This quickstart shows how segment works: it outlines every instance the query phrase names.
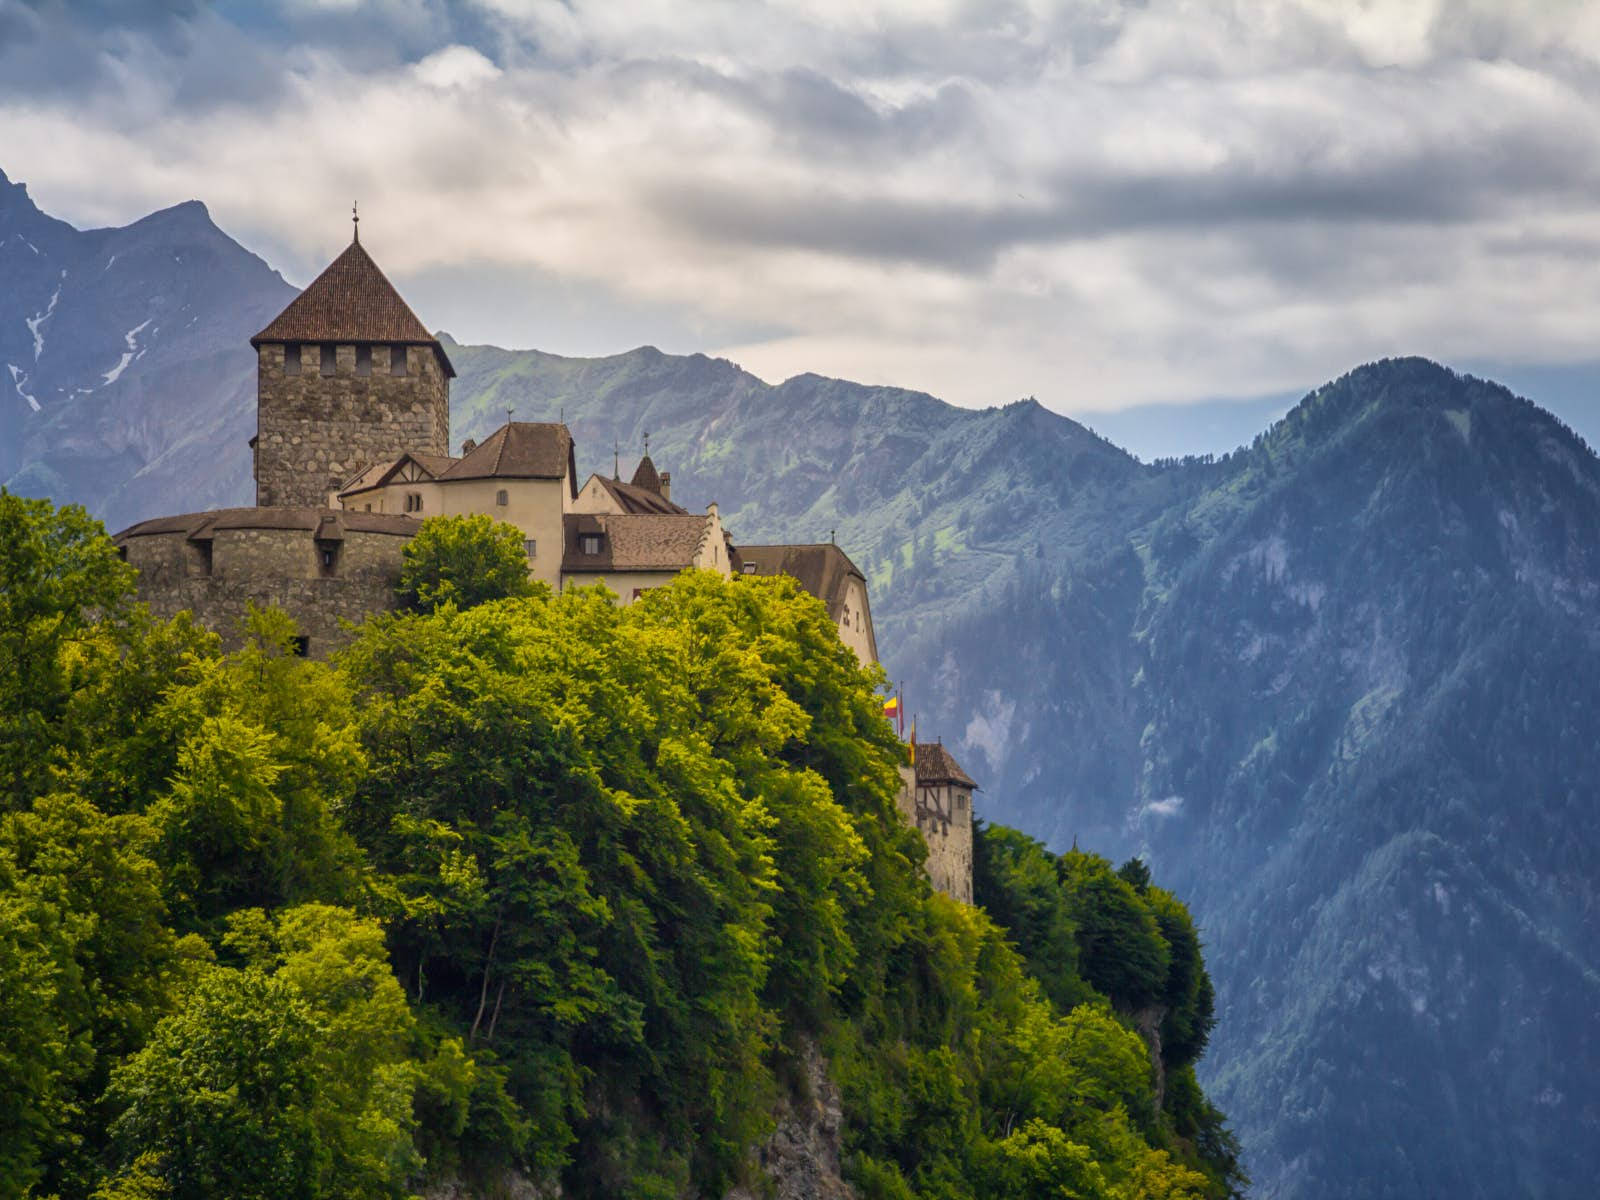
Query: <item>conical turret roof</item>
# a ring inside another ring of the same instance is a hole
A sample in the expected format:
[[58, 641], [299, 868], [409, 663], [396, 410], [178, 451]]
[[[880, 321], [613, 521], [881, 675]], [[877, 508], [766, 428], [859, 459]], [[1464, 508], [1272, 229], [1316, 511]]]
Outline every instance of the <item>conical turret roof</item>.
[[642, 457], [630, 482], [632, 486], [660, 494], [662, 485], [660, 476], [648, 454]]
[[253, 347], [265, 342], [317, 342], [415, 344], [433, 347], [449, 377], [455, 373], [438, 340], [424, 326], [359, 242], [355, 240], [297, 297], [251, 341]]

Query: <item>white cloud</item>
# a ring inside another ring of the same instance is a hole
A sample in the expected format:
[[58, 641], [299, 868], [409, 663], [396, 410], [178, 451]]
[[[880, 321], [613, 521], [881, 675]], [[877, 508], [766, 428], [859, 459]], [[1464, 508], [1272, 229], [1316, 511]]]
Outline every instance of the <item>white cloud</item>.
[[416, 78], [431, 87], [439, 89], [479, 87], [498, 78], [502, 72], [488, 57], [471, 47], [463, 45], [451, 45], [425, 57], [412, 68]]
[[[1535, 0], [1250, 0], [978, 4], [481, 0], [464, 9], [406, 0], [395, 28], [439, 31], [419, 54], [382, 54], [381, 9], [341, 42], [326, 30], [297, 40], [290, 12], [280, 42], [238, 68], [237, 95], [200, 69], [239, 38], [207, 14], [176, 39], [120, 30], [94, 83], [71, 91], [0, 91], [0, 167], [28, 182], [44, 207], [84, 225], [117, 222], [194, 195], [244, 241], [282, 249], [289, 275], [304, 280], [343, 242], [349, 198], [361, 197], [364, 239], [394, 277], [476, 262], [615, 293], [619, 305], [677, 310], [719, 350], [771, 379], [807, 370], [924, 388], [961, 403], [1000, 403], [1027, 393], [1066, 411], [1307, 388], [1363, 360], [1393, 353], [1555, 362], [1591, 357], [1600, 310], [1600, 216], [1592, 202], [1600, 181], [1600, 4]], [[521, 316], [475, 326], [419, 303], [425, 319], [461, 337], [561, 349]]]

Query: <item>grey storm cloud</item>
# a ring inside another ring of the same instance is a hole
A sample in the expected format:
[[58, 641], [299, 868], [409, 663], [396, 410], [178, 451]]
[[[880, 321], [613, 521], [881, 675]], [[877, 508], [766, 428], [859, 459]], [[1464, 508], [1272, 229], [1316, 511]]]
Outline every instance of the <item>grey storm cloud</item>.
[[[440, 321], [458, 335], [527, 345], [574, 323], [542, 323], [540, 297], [582, 294], [592, 349], [607, 325], [598, 297], [615, 296], [617, 337], [664, 313], [690, 349], [719, 350], [770, 376], [807, 369], [934, 388], [965, 403], [1091, 392], [1099, 405], [1303, 388], [1366, 357], [1413, 352], [1563, 361], [1591, 353], [1582, 330], [1600, 319], [1600, 289], [1586, 271], [1600, 228], [1600, 0], [986, 0], [221, 0], [185, 3], [0, 0], [0, 165], [68, 220], [106, 222], [192, 197], [299, 279], [334, 249], [350, 198], [358, 195], [396, 276], [439, 285]], [[473, 271], [493, 272], [494, 288], [472, 288]]]
[[[1310, 161], [1293, 146], [1280, 147], [1278, 156], [1228, 162], [1202, 172], [1096, 173], [1080, 170], [1042, 180], [1041, 196], [982, 202], [792, 191], [736, 181], [674, 181], [652, 194], [657, 207], [702, 235], [855, 256], [913, 261], [965, 271], [983, 271], [1006, 249], [1062, 239], [1095, 238], [1152, 230], [1200, 230], [1264, 224], [1358, 225], [1467, 222], [1513, 211], [1540, 196], [1582, 202], [1600, 195], [1600, 162], [1591, 154], [1577, 154], [1570, 139], [1519, 134], [1471, 147], [1420, 147], [1401, 156], [1335, 165]], [[883, 131], [874, 126], [860, 132], [881, 145]], [[1285, 265], [1302, 272], [1304, 260]]]

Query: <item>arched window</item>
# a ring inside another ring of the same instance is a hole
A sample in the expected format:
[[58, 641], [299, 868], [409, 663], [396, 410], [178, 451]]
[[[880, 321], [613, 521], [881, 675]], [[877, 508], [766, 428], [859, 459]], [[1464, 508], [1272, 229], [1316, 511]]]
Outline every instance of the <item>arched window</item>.
[[496, 495], [496, 504], [503, 507], [508, 505], [509, 501], [508, 491], [505, 489], [499, 489]]

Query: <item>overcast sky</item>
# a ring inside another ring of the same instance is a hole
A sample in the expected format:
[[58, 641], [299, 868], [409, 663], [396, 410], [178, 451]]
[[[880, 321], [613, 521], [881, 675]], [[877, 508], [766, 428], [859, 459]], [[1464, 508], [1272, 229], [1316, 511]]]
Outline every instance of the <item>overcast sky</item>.
[[1301, 391], [1376, 356], [1418, 352], [1449, 362], [1565, 363], [1600, 358], [1600, 4], [1561, 0], [1080, 0], [1076, 3], [829, 0], [279, 0], [275, 3], [0, 0], [0, 165], [48, 211], [81, 226], [125, 223], [155, 208], [199, 197], [221, 226], [302, 285], [348, 240], [350, 200], [361, 199], [363, 239], [426, 322], [463, 340], [589, 355], [649, 344], [726, 355], [771, 381], [804, 371], [917, 387], [969, 406], [1032, 396], [1061, 411]]

